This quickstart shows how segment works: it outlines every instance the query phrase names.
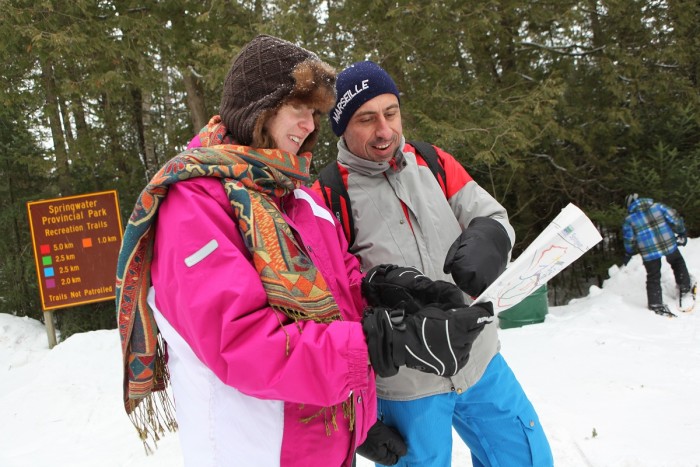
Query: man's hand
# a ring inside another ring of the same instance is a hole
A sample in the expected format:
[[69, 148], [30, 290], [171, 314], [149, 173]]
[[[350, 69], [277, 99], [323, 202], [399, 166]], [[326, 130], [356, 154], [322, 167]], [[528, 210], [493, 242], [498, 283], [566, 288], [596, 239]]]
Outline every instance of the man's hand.
[[452, 274], [453, 279], [459, 288], [473, 297], [477, 296], [496, 280], [506, 267], [510, 250], [512, 245], [504, 227], [497, 221], [488, 217], [477, 217], [472, 220], [469, 225], [453, 243], [448, 251], [443, 268], [443, 272]]
[[401, 267], [390, 264], [383, 264], [374, 267], [368, 271], [362, 282], [362, 291], [370, 306], [381, 306], [391, 308], [404, 307], [406, 303], [416, 302], [420, 305], [435, 303], [458, 305], [464, 305], [464, 296], [460, 289], [451, 283], [439, 280], [435, 281], [431, 280], [415, 267]]
[[687, 236], [684, 234], [679, 234], [677, 237], [677, 245], [680, 246], [685, 246], [687, 243]]
[[366, 439], [356, 450], [357, 453], [373, 462], [385, 465], [395, 465], [401, 457], [407, 453], [407, 447], [402, 437], [396, 429], [386, 425], [382, 421], [378, 420], [369, 430]]

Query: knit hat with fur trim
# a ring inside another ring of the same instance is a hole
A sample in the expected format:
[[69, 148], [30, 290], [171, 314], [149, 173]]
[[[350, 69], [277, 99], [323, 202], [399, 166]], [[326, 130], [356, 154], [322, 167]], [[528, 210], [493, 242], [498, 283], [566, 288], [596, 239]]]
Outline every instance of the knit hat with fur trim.
[[400, 102], [398, 89], [389, 74], [377, 64], [371, 61], [355, 62], [338, 74], [336, 83], [337, 99], [335, 104], [330, 113], [330, 118], [332, 129], [337, 136], [342, 136], [350, 119], [361, 105], [380, 94], [394, 94]]
[[[219, 112], [223, 123], [239, 145], [250, 145], [265, 139], [265, 122], [285, 103], [295, 103], [304, 104], [326, 114], [335, 101], [335, 70], [329, 65], [321, 61], [316, 54], [279, 38], [266, 35], [259, 35], [244, 46], [234, 60], [226, 78]], [[300, 149], [300, 152], [308, 151], [316, 142], [318, 135], [318, 118], [315, 118], [316, 127], [313, 133], [309, 135]]]

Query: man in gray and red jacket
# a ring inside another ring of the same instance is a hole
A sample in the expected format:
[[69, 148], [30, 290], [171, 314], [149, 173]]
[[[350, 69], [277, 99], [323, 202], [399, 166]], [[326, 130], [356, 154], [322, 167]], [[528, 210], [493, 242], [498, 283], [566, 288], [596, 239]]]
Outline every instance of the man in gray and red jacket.
[[[348, 249], [359, 258], [365, 270], [387, 263], [416, 267], [431, 279], [454, 282], [469, 296], [476, 297], [505, 269], [515, 237], [505, 209], [480, 186], [451, 155], [439, 148], [435, 149], [445, 177], [435, 177], [425, 160], [403, 137], [399, 93], [391, 77], [374, 62], [357, 62], [340, 73], [336, 83], [337, 101], [329, 116], [333, 130], [339, 136], [337, 164], [350, 200], [349, 212], [354, 222], [354, 240]], [[377, 379], [378, 418], [399, 431], [406, 441], [408, 452], [396, 465], [451, 466], [452, 427], [470, 448], [474, 465], [547, 466], [553, 463], [550, 447], [535, 411], [513, 373], [499, 352], [496, 323], [486, 326], [474, 343], [466, 366], [455, 375], [445, 376], [402, 367], [395, 376]], [[312, 186], [329, 203], [331, 198], [322, 182]]]

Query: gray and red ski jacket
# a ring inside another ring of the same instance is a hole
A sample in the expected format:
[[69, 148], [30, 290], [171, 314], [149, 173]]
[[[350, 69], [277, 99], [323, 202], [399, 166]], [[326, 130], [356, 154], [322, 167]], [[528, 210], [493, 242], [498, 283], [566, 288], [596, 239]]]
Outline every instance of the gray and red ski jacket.
[[[515, 237], [514, 231], [509, 223], [505, 208], [473, 180], [466, 170], [448, 153], [437, 147], [438, 158], [446, 173], [446, 184], [441, 185], [422, 159], [416, 157], [414, 149], [402, 137], [401, 150], [391, 162], [378, 163], [359, 158], [350, 152], [341, 137], [338, 143], [338, 164], [347, 186], [355, 229], [355, 241], [349, 250], [360, 259], [364, 271], [378, 264], [388, 263], [416, 267], [433, 280], [453, 281], [450, 275], [443, 273], [443, 265], [448, 249], [473, 218], [485, 216], [498, 220], [506, 229], [513, 245]], [[473, 346], [468, 364], [454, 377], [449, 378], [433, 375], [402, 367], [397, 375], [389, 378], [377, 378], [377, 394], [386, 400], [411, 400], [426, 396], [454, 391], [461, 393], [476, 383], [493, 357], [499, 350], [497, 330], [494, 324], [485, 328]], [[319, 193], [321, 189], [317, 181], [312, 188]]]

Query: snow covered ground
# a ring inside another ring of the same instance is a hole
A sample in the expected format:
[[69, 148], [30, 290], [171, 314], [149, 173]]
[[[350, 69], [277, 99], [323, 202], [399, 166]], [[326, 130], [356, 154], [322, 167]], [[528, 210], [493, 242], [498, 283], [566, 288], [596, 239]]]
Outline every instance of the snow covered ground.
[[[502, 352], [534, 404], [551, 442], [556, 466], [635, 467], [687, 467], [700, 465], [700, 310], [674, 319], [659, 317], [646, 309], [645, 272], [638, 255], [624, 268], [613, 266], [603, 288], [592, 287], [587, 297], [575, 300], [565, 306], [551, 307], [545, 323], [500, 331]], [[75, 335], [49, 350], [44, 326], [36, 321], [0, 313], [0, 466], [7, 467], [182, 466], [177, 434], [167, 433], [154, 455], [147, 456], [121, 406], [121, 358], [117, 330], [98, 331]], [[693, 275], [700, 278], [700, 239], [692, 239], [681, 250]], [[670, 268], [664, 261], [662, 281], [666, 302], [673, 305], [675, 286]], [[452, 464], [462, 466], [471, 465], [466, 447], [456, 436]], [[359, 457], [359, 467], [370, 467], [371, 463]]]

